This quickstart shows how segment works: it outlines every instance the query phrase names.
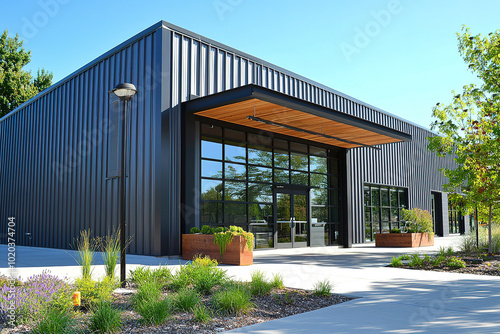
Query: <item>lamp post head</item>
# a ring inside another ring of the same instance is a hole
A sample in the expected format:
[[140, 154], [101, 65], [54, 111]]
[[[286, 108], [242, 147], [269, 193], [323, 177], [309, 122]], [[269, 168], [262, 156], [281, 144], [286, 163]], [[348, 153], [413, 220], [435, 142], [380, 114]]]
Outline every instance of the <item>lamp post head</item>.
[[132, 98], [137, 92], [136, 86], [130, 83], [119, 83], [119, 84], [115, 86], [116, 87], [109, 92], [111, 92], [115, 94], [120, 100], [124, 101], [128, 101], [132, 99]]

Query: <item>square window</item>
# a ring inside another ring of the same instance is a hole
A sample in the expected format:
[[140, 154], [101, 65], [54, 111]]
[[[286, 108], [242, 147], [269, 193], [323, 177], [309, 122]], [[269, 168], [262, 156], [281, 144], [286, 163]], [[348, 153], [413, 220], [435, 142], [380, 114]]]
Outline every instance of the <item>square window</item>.
[[268, 148], [255, 146], [249, 146], [248, 149], [248, 163], [251, 164], [267, 166], [272, 167], [272, 150]]
[[225, 166], [225, 176], [224, 174], [225, 179], [240, 180], [246, 180], [246, 165], [241, 164], [227, 163], [226, 161]]
[[238, 203], [224, 203], [224, 224], [227, 225], [243, 224], [247, 223], [247, 215], [246, 211], [247, 205]]
[[201, 173], [202, 177], [216, 178], [221, 179], [222, 177], [222, 162], [216, 161], [206, 160], [202, 160]]
[[303, 185], [307, 186], [309, 183], [309, 179], [308, 181], [309, 175], [308, 173], [293, 171], [291, 173], [291, 183], [297, 185]]
[[212, 180], [202, 179], [201, 182], [201, 199], [204, 200], [222, 200], [222, 181], [218, 180]]
[[240, 201], [245, 202], [246, 200], [246, 183], [244, 182], [230, 181], [224, 181], [225, 200], [230, 201]]
[[273, 201], [273, 195], [272, 186], [269, 184], [253, 183], [249, 183], [248, 186], [248, 197], [249, 195], [248, 201], [251, 202], [257, 202], [272, 203]]
[[222, 224], [222, 205], [221, 203], [213, 202], [202, 202], [201, 209], [201, 224], [204, 225], [209, 225]]
[[253, 166], [249, 165], [248, 168], [248, 175], [249, 181], [265, 182], [272, 183], [272, 168]]
[[288, 169], [289, 167], [289, 155], [287, 151], [275, 150], [274, 153], [274, 167], [276, 167]]
[[244, 144], [233, 142], [227, 142], [227, 140], [224, 146], [225, 152], [225, 160], [228, 161], [242, 162], [245, 163], [246, 161], [246, 149]]
[[274, 169], [274, 182], [277, 183], [282, 183], [287, 184], [290, 182], [289, 179], [289, 172], [288, 170]]
[[221, 160], [222, 158], [222, 142], [218, 139], [208, 138], [204, 138], [201, 143], [201, 154], [203, 158], [207, 158]]

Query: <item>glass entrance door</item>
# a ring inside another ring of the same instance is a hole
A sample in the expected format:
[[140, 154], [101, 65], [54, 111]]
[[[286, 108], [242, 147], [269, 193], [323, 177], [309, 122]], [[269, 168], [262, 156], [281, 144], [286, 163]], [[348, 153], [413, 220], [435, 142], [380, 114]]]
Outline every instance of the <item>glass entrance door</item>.
[[308, 243], [309, 219], [309, 200], [308, 192], [304, 190], [277, 189], [274, 194], [276, 230], [276, 242], [277, 248], [302, 247], [306, 247]]

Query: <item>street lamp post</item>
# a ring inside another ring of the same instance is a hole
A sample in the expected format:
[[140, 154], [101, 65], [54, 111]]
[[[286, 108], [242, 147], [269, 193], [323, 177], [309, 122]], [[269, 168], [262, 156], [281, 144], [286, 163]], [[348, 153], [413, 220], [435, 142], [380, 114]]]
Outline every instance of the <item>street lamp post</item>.
[[126, 231], [125, 229], [126, 223], [125, 201], [126, 195], [125, 183], [126, 171], [126, 132], [128, 128], [126, 125], [127, 109], [128, 102], [130, 101], [137, 92], [136, 87], [130, 83], [121, 83], [111, 90], [121, 101], [123, 105], [123, 113], [121, 119], [121, 149], [120, 172], [120, 248], [120, 276], [121, 286], [124, 287], [126, 278]]

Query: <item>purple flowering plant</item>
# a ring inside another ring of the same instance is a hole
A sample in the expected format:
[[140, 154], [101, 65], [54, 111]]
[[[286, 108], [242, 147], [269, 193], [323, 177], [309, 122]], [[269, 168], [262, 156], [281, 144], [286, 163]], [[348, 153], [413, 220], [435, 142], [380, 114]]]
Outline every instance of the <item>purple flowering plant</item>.
[[47, 272], [43, 272], [42, 274], [31, 276], [21, 285], [16, 287], [14, 292], [5, 284], [0, 290], [0, 316], [4, 321], [9, 314], [9, 307], [10, 309], [14, 299], [14, 322], [17, 324], [28, 323], [32, 323], [36, 321], [50, 308], [56, 308], [62, 310], [70, 310], [72, 305], [72, 287], [64, 280], [52, 275]]

